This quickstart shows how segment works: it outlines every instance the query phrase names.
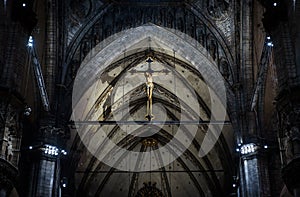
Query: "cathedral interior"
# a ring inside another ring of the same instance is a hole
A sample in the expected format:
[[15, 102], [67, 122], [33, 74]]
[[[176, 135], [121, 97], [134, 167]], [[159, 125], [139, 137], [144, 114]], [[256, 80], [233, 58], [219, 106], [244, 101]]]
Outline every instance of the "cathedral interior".
[[0, 197], [86, 197], [100, 196], [123, 197], [224, 197], [228, 196], [249, 197], [300, 197], [300, 1], [296, 0], [63, 0], [0, 0]]

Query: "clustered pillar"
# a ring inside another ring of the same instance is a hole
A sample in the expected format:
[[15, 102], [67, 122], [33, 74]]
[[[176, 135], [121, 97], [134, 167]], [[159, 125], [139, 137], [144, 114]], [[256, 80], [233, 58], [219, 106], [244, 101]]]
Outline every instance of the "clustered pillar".
[[60, 166], [61, 158], [66, 155], [66, 151], [62, 148], [63, 144], [62, 140], [65, 134], [65, 130], [61, 127], [51, 126], [55, 125], [55, 121], [46, 117], [45, 120], [41, 123], [38, 134], [33, 144], [29, 147], [31, 162], [31, 176], [32, 182], [30, 194], [29, 196], [60, 196], [61, 190], [61, 172]]

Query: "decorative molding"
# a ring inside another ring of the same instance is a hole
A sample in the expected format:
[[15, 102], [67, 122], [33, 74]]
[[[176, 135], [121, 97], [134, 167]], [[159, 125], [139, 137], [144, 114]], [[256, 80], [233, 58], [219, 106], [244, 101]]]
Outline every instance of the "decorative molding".
[[228, 13], [229, 5], [230, 4], [229, 0], [216, 0], [212, 1], [206, 1], [207, 3], [207, 10], [209, 15], [214, 19], [223, 19], [228, 17]]
[[149, 196], [154, 197], [162, 197], [164, 196], [162, 192], [157, 188], [156, 189], [156, 184], [155, 182], [153, 183], [149, 182], [147, 183], [143, 183], [144, 185], [144, 187], [140, 189], [137, 193], [135, 197], [145, 197]]
[[[212, 29], [212, 25], [206, 25], [204, 21], [200, 17], [195, 15], [193, 11], [188, 8], [188, 6], [145, 6], [117, 5], [113, 5], [97, 18], [93, 24], [86, 25], [82, 25], [80, 32], [82, 37], [70, 38], [68, 40], [72, 40], [68, 47], [68, 51], [66, 59], [66, 65], [74, 66], [71, 61], [82, 62], [85, 57], [91, 49], [95, 47], [99, 42], [118, 32], [145, 24], [150, 23], [160, 26], [177, 30], [187, 34], [198, 41], [210, 54], [218, 65], [220, 59], [224, 58], [226, 59], [231, 57], [226, 57], [226, 52], [223, 45]], [[224, 10], [222, 9], [217, 9], [216, 5], [214, 5], [214, 10]], [[77, 70], [79, 68], [70, 68], [71, 71]], [[217, 4], [227, 4], [218, 2]], [[72, 31], [70, 28], [68, 31]]]
[[142, 142], [142, 144], [146, 147], [156, 147], [158, 143], [158, 141], [156, 139], [152, 138], [146, 138], [148, 139], [144, 139]]

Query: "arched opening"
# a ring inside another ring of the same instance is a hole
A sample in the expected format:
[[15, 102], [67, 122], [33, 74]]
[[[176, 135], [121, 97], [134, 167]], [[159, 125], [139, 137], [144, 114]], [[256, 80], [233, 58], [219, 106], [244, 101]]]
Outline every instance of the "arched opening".
[[[98, 45], [88, 54], [82, 63], [75, 79], [73, 90], [73, 119], [77, 125], [78, 134], [73, 142], [74, 153], [82, 148], [83, 152], [80, 156], [74, 156], [75, 184], [78, 191], [92, 196], [109, 195], [115, 196], [125, 192], [130, 196], [135, 196], [145, 183], [155, 184], [155, 188], [162, 192], [166, 196], [192, 196], [196, 193], [200, 195], [206, 193], [214, 196], [229, 193], [234, 173], [232, 158], [233, 131], [227, 111], [226, 90], [226, 82], [210, 54], [203, 48], [194, 46], [195, 42], [187, 42], [193, 40], [181, 32], [161, 27], [151, 24], [127, 30], [114, 35]], [[107, 186], [113, 184], [121, 187], [113, 190]]]

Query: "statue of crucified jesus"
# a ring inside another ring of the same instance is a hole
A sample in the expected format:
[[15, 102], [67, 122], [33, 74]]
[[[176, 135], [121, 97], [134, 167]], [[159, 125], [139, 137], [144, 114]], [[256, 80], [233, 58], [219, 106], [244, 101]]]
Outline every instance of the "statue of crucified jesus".
[[166, 69], [160, 70], [161, 71], [156, 71], [152, 70], [151, 65], [151, 64], [153, 61], [149, 56], [146, 61], [148, 64], [148, 69], [144, 71], [130, 70], [131, 74], [138, 73], [143, 73], [146, 79], [146, 91], [148, 99], [147, 102], [147, 113], [145, 116], [145, 118], [149, 121], [153, 120], [154, 119], [154, 115], [152, 113], [152, 106], [153, 90], [154, 86], [153, 79], [154, 73], [161, 73], [168, 74], [170, 71]]
[[145, 72], [144, 74], [146, 78], [146, 91], [148, 99], [147, 102], [147, 113], [145, 117], [147, 120], [151, 121], [154, 117], [154, 115], [152, 113], [152, 97], [154, 85], [153, 82], [152, 74], [148, 72]]

